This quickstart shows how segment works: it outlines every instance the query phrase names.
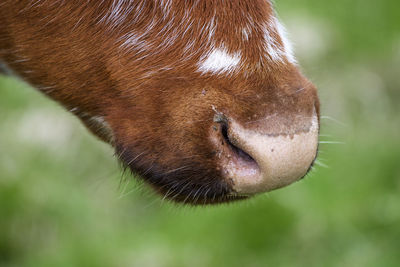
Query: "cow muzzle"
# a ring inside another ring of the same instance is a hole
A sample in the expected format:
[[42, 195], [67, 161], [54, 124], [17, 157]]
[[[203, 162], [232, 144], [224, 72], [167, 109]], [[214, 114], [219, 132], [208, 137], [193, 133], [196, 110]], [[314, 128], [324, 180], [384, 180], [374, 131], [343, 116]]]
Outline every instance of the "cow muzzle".
[[318, 149], [319, 119], [315, 111], [307, 122], [307, 127], [303, 127], [299, 130], [284, 132], [265, 132], [255, 129], [248, 128], [230, 118], [217, 114], [213, 121], [219, 124], [219, 127], [214, 126], [211, 132], [211, 138], [216, 148], [216, 155], [222, 176], [231, 184], [233, 191], [233, 195], [249, 196], [259, 193], [266, 192], [286, 186], [302, 178], [307, 174], [316, 158]]

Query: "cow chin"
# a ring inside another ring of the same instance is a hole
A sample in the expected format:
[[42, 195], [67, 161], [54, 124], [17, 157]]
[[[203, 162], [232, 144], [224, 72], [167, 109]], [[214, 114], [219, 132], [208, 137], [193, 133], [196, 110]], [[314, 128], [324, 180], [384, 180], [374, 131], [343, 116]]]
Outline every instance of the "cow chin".
[[[124, 166], [130, 170], [133, 174], [141, 179], [147, 184], [164, 199], [179, 203], [193, 205], [207, 205], [231, 202], [248, 198], [250, 196], [242, 196], [234, 193], [230, 182], [222, 177], [219, 168], [214, 165], [211, 160], [204, 157], [203, 162], [185, 160], [176, 158], [171, 160], [170, 164], [164, 161], [160, 162], [151, 155], [147, 155], [143, 152], [137, 152], [137, 149], [117, 144], [116, 148], [119, 158]], [[173, 163], [179, 162], [179, 166]]]

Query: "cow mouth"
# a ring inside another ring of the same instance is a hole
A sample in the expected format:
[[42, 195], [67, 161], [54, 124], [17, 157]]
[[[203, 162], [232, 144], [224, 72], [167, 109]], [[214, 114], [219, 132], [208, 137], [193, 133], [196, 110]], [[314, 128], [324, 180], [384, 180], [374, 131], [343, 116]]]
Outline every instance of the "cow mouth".
[[[213, 194], [209, 194], [201, 195], [197, 197], [192, 197], [193, 194], [181, 194], [175, 197], [168, 197], [170, 196], [165, 197], [166, 195], [167, 194], [163, 191], [159, 191], [156, 187], [155, 190], [159, 192], [162, 197], [163, 195], [163, 199], [167, 199], [176, 203], [185, 205], [186, 204], [194, 206], [198, 206], [215, 205], [233, 202], [247, 199], [249, 196], [244, 195], [240, 195], [233, 193], [228, 193], [223, 195], [215, 196], [211, 195]], [[196, 190], [191, 191], [195, 192]]]
[[205, 205], [214, 205], [242, 200], [249, 197], [245, 195], [239, 195], [234, 192], [230, 183], [221, 177], [221, 173], [213, 168], [206, 168], [190, 162], [181, 162], [180, 166], [186, 166], [175, 168], [173, 171], [169, 170], [153, 161], [150, 163], [146, 160], [147, 156], [143, 153], [134, 152], [134, 149], [129, 149], [123, 146], [117, 146], [116, 148], [118, 156], [124, 167], [132, 172], [133, 176], [137, 177], [142, 180], [148, 185], [157, 193], [159, 194], [162, 200], [166, 200], [180, 204], [184, 204], [196, 206]]
[[[184, 184], [182, 185], [178, 183], [178, 186], [169, 186], [163, 185], [159, 183], [150, 183], [150, 185], [162, 198], [167, 200], [172, 201], [178, 204], [186, 204], [196, 206], [213, 205], [227, 203], [246, 199], [250, 196], [235, 194], [237, 193], [233, 192], [229, 185], [227, 186], [216, 181], [212, 183], [207, 182], [203, 183], [193, 183], [188, 186]], [[225, 187], [227, 189], [221, 189]]]

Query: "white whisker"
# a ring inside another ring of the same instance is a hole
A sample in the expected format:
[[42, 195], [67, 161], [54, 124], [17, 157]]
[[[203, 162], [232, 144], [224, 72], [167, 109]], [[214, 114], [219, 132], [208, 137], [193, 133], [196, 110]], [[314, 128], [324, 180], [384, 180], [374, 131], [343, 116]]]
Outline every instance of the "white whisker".
[[319, 160], [317, 160], [316, 159], [315, 164], [324, 168], [331, 168], [329, 166], [323, 163]]
[[183, 186], [179, 192], [172, 197], [172, 199], [174, 199], [178, 196], [183, 192], [186, 187], [187, 189], [187, 186], [191, 184], [190, 181], [186, 183], [187, 184]]
[[190, 166], [185, 166], [181, 167], [168, 171], [164, 173], [164, 175], [173, 173], [174, 172], [184, 169], [188, 168]]
[[330, 120], [338, 124], [343, 126], [347, 126], [346, 124], [340, 121], [329, 116], [322, 116], [319, 118], [323, 119]]
[[186, 202], [189, 198], [190, 196], [193, 192], [194, 191], [190, 191], [186, 198], [183, 200], [183, 204], [186, 204]]
[[139, 154], [134, 158], [127, 163], [128, 166], [132, 163], [138, 158], [144, 154], [144, 152], [143, 152]]
[[207, 200], [207, 196], [208, 192], [212, 189], [211, 188], [210, 186], [203, 195], [204, 195], [204, 198], [203, 205], [205, 205]]
[[345, 142], [331, 141], [319, 141], [320, 144], [338, 144], [345, 145], [346, 143]]
[[297, 94], [305, 90], [305, 87], [303, 87], [299, 89], [294, 92], [293, 95], [296, 94]]
[[175, 188], [173, 186], [171, 187], [170, 188], [163, 197], [161, 201], [162, 202], [164, 202], [168, 197], [168, 196], [174, 192], [176, 191], [172, 190]]
[[318, 136], [323, 137], [329, 137], [327, 138], [332, 137], [334, 136], [330, 135], [323, 135], [321, 134]]

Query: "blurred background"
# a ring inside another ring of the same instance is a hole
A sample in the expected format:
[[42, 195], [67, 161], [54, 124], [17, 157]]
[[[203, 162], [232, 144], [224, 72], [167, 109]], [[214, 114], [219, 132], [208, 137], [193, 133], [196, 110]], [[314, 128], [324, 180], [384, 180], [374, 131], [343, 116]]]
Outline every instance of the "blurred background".
[[183, 207], [164, 202], [121, 171], [111, 148], [90, 135], [76, 119], [62, 108], [23, 83], [0, 75], [0, 266], [141, 266], [145, 267], [214, 266], [352, 266], [400, 266], [400, 2], [396, 0], [341, 0], [331, 1], [309, 0], [275, 0], [277, 9], [295, 44], [298, 59], [306, 75], [318, 86], [322, 105], [321, 153], [316, 166], [308, 178], [287, 188], [257, 197], [245, 202], [206, 208]]

